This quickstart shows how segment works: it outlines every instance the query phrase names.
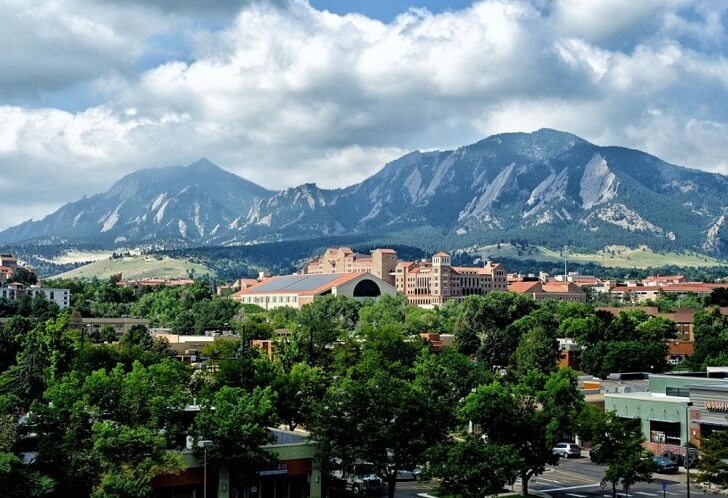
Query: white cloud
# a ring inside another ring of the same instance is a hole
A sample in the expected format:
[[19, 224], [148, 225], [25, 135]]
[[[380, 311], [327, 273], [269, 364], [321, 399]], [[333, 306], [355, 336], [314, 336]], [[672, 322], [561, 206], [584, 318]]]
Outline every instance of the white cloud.
[[[644, 149], [670, 161], [711, 170], [725, 170], [723, 152], [728, 145], [727, 116], [728, 61], [714, 48], [723, 41], [724, 24], [699, 2], [558, 1], [546, 3], [485, 0], [461, 11], [433, 14], [426, 10], [410, 10], [388, 24], [356, 14], [342, 16], [316, 10], [303, 0], [295, 0], [283, 7], [268, 3], [247, 3], [237, 16], [218, 31], [196, 27], [187, 36], [189, 54], [139, 70], [139, 60], [156, 48], [155, 36], [189, 28], [194, 1], [179, 5], [139, 0], [126, 4], [115, 0], [60, 0], [34, 11], [15, 0], [0, 0], [0, 13], [11, 13], [17, 22], [14, 33], [25, 32], [23, 69], [0, 83], [15, 89], [38, 73], [46, 83], [35, 82], [27, 91], [64, 87], [88, 80], [98, 98], [95, 105], [74, 111], [32, 106], [0, 105], [0, 170], [14, 169], [18, 184], [33, 179], [34, 191], [15, 190], [12, 184], [0, 184], [0, 208], [15, 213], [0, 219], [0, 226], [26, 217], [31, 212], [14, 208], [19, 203], [59, 203], [107, 188], [118, 177], [138, 168], [190, 163], [202, 155], [266, 187], [282, 188], [309, 181], [331, 188], [361, 181], [386, 162], [413, 148], [440, 148], [471, 143], [490, 133], [551, 127], [567, 130], [599, 143], [620, 144]], [[48, 26], [55, 15], [58, 24], [47, 37], [28, 34]], [[230, 8], [229, 1], [217, 4], [216, 16]], [[701, 38], [697, 32], [702, 26], [710, 32]]]

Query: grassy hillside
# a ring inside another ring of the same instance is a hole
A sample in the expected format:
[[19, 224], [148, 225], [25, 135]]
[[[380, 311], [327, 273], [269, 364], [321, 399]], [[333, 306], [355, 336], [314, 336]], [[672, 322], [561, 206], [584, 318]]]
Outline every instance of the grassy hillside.
[[108, 278], [115, 274], [121, 273], [123, 279], [136, 279], [157, 277], [162, 278], [186, 278], [193, 270], [195, 277], [206, 275], [214, 276], [214, 272], [201, 264], [193, 263], [186, 259], [157, 256], [128, 256], [117, 259], [107, 259], [96, 261], [52, 277], [59, 278], [83, 279], [96, 277], [102, 279]]
[[[569, 251], [567, 255], [567, 261], [574, 263], [593, 263], [604, 267], [637, 268], [653, 268], [673, 265], [683, 267], [712, 267], [726, 265], [726, 261], [692, 252], [676, 253], [678, 252], [658, 253], [645, 246], [630, 248], [623, 246], [609, 246], [594, 253], [577, 253]], [[497, 245], [490, 245], [464, 250], [470, 254], [479, 256], [483, 259], [497, 260], [503, 258], [526, 259], [553, 262], [563, 262], [563, 254], [559, 251], [550, 249], [540, 246], [528, 246], [523, 249], [506, 243]]]

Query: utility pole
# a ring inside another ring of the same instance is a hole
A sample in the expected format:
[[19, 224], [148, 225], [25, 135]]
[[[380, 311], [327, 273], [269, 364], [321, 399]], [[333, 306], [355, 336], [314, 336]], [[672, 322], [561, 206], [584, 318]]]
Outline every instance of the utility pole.
[[689, 415], [690, 407], [694, 404], [690, 401], [686, 403], [686, 454], [685, 458], [686, 478], [686, 488], [687, 492], [686, 497], [690, 498], [690, 471], [689, 473], [690, 465], [690, 428]]
[[207, 498], [207, 449], [213, 445], [213, 441], [209, 440], [198, 440], [198, 446], [203, 448], [204, 453], [204, 457], [203, 484], [203, 498]]
[[564, 246], [563, 252], [564, 258], [564, 281], [567, 281], [567, 256], [568, 246]]

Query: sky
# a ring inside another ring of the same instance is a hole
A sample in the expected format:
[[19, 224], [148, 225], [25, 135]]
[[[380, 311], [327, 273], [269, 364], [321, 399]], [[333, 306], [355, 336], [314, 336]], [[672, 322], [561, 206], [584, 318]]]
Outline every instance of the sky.
[[285, 188], [312, 181], [323, 187], [347, 186], [362, 180], [390, 161], [414, 149], [447, 149], [469, 144], [495, 133], [553, 128], [571, 132], [598, 144], [639, 148], [677, 164], [728, 174], [728, 0], [450, 0], [0, 0], [0, 145], [0, 230], [29, 218], [39, 219], [67, 202], [107, 190], [117, 179], [137, 169], [190, 164], [203, 156], [237, 174], [269, 188]]

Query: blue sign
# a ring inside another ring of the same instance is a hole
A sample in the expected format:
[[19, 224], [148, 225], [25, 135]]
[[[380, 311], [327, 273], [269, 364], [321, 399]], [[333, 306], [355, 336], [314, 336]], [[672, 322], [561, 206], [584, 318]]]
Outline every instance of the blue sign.
[[667, 483], [668, 482], [664, 481], [661, 483], [662, 487], [662, 491], [665, 492], [667, 488]]

